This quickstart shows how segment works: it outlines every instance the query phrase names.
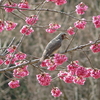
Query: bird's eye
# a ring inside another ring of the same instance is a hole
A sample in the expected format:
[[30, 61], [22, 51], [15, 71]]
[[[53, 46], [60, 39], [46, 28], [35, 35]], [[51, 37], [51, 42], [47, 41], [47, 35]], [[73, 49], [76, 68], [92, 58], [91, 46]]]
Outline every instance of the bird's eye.
[[63, 40], [66, 36], [66, 34], [63, 34], [62, 37]]

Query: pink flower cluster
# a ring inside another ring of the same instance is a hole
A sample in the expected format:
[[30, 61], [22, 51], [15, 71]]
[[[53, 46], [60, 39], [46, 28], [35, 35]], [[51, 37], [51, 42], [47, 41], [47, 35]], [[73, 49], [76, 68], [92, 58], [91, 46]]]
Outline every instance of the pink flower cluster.
[[31, 15], [30, 17], [26, 17], [26, 20], [25, 20], [27, 24], [32, 25], [33, 25], [38, 21], [38, 17], [35, 15]]
[[75, 34], [74, 27], [69, 27], [67, 30], [68, 34], [71, 35]]
[[61, 25], [52, 23], [50, 23], [49, 26], [50, 27], [46, 29], [46, 32], [51, 33], [57, 32], [55, 31], [61, 27]]
[[66, 55], [59, 54], [55, 54], [53, 58], [44, 60], [41, 64], [40, 66], [43, 67], [47, 67], [48, 70], [52, 71], [56, 69], [58, 65], [61, 65], [69, 59], [66, 57]]
[[15, 58], [18, 60], [24, 60], [25, 59], [27, 55], [25, 53], [19, 52], [16, 54], [15, 53]]
[[96, 78], [94, 79], [100, 78], [100, 70], [98, 69], [86, 68], [82, 66], [81, 67], [78, 63], [78, 61], [75, 61], [71, 63], [72, 64], [67, 65], [67, 68], [68, 72], [64, 71], [60, 71], [58, 74], [58, 77], [66, 83], [75, 83], [80, 85], [84, 85], [84, 84], [86, 80], [86, 78], [91, 77]]
[[20, 30], [21, 33], [27, 35], [25, 36], [32, 34], [30, 33], [34, 32], [33, 28], [31, 27], [32, 28], [28, 27], [30, 26], [24, 25]]
[[[25, 8], [29, 9], [30, 7], [27, 1], [25, 0], [24, 0], [18, 4], [18, 7], [21, 8]], [[26, 9], [22, 9], [19, 11], [24, 11]]]
[[29, 75], [29, 71], [27, 69], [28, 66], [23, 66], [25, 67], [14, 69], [13, 72], [13, 76], [16, 78], [22, 78]]
[[[18, 53], [13, 56], [12, 53], [7, 54], [5, 60], [4, 61], [5, 63], [3, 64], [8, 65], [11, 63], [11, 64], [15, 64], [16, 61], [20, 61], [21, 59], [21, 61], [25, 59], [26, 58], [26, 54], [25, 54], [21, 52]], [[12, 52], [12, 51], [11, 50], [11, 52]]]
[[8, 84], [10, 88], [15, 88], [20, 87], [19, 82], [19, 80], [13, 80], [8, 83]]
[[54, 87], [51, 91], [52, 96], [57, 97], [59, 97], [62, 93], [58, 87]]
[[[12, 4], [6, 3], [5, 2], [4, 6], [13, 7], [17, 7], [17, 4], [15, 3]], [[8, 12], [12, 12], [16, 9], [13, 8], [10, 8], [4, 7], [5, 11]]]
[[[10, 8], [10, 7], [19, 7], [19, 8], [26, 8], [29, 9], [30, 7], [28, 3], [26, 0], [23, 0], [22, 2], [19, 3], [19, 4], [16, 4], [16, 3], [11, 3], [9, 2], [9, 3], [5, 3], [4, 6], [8, 6], [8, 7], [4, 7], [4, 8], [6, 12], [13, 12], [15, 10], [15, 8]], [[25, 9], [22, 9], [20, 11], [24, 11]], [[9, 8], [8, 8], [9, 7]]]
[[57, 5], [62, 5], [68, 2], [65, 0], [46, 0], [48, 3], [50, 1], [55, 3]]
[[0, 60], [0, 64], [1, 66], [4, 62], [1, 58]]
[[14, 29], [16, 28], [14, 27], [16, 27], [18, 23], [15, 23], [11, 21], [3, 21], [5, 22], [1, 21], [1, 18], [0, 20], [0, 31], [1, 33], [4, 29], [4, 28], [8, 31], [10, 31]]
[[83, 18], [80, 20], [75, 22], [74, 25], [77, 29], [84, 29], [87, 23], [85, 19]]
[[86, 5], [82, 2], [76, 6], [76, 10], [75, 10], [77, 14], [82, 15], [85, 13], [86, 10], [87, 12], [88, 6]]
[[94, 53], [100, 52], [100, 44], [94, 44], [90, 46], [91, 51]]
[[18, 23], [16, 23], [9, 21], [5, 21], [5, 25], [6, 23], [5, 28], [7, 31], [10, 31], [14, 29], [16, 28], [14, 27], [16, 27]]
[[4, 23], [0, 18], [0, 31], [1, 33], [4, 29]]
[[6, 50], [10, 53], [11, 53], [15, 52], [16, 48], [16, 47], [17, 46], [13, 45]]
[[49, 73], [44, 73], [36, 75], [36, 77], [38, 81], [42, 86], [46, 86], [50, 85], [51, 81], [52, 81], [51, 77]]
[[100, 28], [100, 15], [96, 16], [94, 16], [92, 17], [92, 21], [94, 24], [95, 28]]

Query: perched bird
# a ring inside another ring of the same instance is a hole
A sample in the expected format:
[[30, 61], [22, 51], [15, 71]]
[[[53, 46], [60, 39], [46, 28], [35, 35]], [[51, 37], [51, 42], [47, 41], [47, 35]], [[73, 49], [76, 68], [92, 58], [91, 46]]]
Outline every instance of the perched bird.
[[66, 34], [65, 33], [61, 33], [59, 34], [46, 45], [48, 46], [46, 46], [41, 58], [40, 57], [40, 62], [41, 62], [46, 59], [48, 58], [58, 51], [58, 50], [61, 46], [61, 44], [64, 39], [68, 39]]

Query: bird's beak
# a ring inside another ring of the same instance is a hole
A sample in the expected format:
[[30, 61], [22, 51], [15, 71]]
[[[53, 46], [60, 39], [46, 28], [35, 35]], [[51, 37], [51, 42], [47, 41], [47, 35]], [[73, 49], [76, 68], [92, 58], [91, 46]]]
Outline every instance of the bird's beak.
[[65, 39], [69, 39], [68, 40], [70, 39], [66, 36], [68, 35], [65, 35]]

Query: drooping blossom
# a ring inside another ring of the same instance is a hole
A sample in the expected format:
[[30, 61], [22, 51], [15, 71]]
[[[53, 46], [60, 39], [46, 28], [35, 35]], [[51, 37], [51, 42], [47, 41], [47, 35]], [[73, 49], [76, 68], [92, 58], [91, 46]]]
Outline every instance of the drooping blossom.
[[100, 78], [100, 70], [98, 69], [93, 69], [91, 72], [91, 77], [95, 78], [96, 79]]
[[59, 73], [57, 75], [59, 78], [63, 80], [65, 76], [66, 77], [68, 74], [68, 72], [64, 71], [59, 71]]
[[14, 57], [11, 53], [6, 55], [6, 60], [5, 58], [4, 63], [5, 65], [14, 64], [16, 60], [17, 60], [15, 56]]
[[55, 70], [57, 67], [57, 66], [53, 61], [49, 59], [48, 62], [46, 62], [47, 69], [51, 71]]
[[75, 75], [81, 77], [85, 77], [87, 74], [87, 69], [86, 68], [81, 66], [82, 67], [78, 67], [75, 72]]
[[11, 53], [15, 52], [16, 48], [16, 47], [17, 46], [13, 45], [6, 50], [10, 53]]
[[25, 67], [14, 69], [13, 72], [13, 76], [17, 78], [21, 78], [29, 75], [29, 72], [27, 68], [29, 66], [23, 66]]
[[25, 20], [27, 24], [32, 25], [34, 25], [38, 20], [38, 19], [37, 15], [31, 15], [30, 17], [26, 17], [26, 20]]
[[87, 12], [88, 6], [86, 5], [82, 2], [76, 6], [76, 10], [75, 10], [77, 14], [82, 15], [85, 13], [86, 10]]
[[46, 0], [47, 2], [51, 1], [55, 3], [57, 5], [62, 5], [67, 3], [67, 1], [65, 0]]
[[54, 87], [51, 91], [52, 96], [57, 97], [61, 96], [62, 92], [61, 91], [58, 87]]
[[[94, 53], [100, 52], [100, 44], [94, 44], [90, 46], [91, 51]], [[92, 43], [92, 41], [89, 42]]]
[[1, 58], [0, 60], [0, 64], [1, 66], [4, 62]]
[[49, 59], [45, 59], [45, 60], [41, 62], [40, 66], [43, 67], [47, 67], [47, 64], [45, 63], [49, 62]]
[[36, 75], [36, 77], [38, 81], [42, 86], [46, 86], [50, 85], [51, 81], [52, 81], [51, 77], [49, 73], [44, 73]]
[[8, 83], [8, 84], [10, 88], [15, 88], [20, 87], [19, 80], [13, 80]]
[[[15, 3], [10, 3], [12, 4], [8, 3], [5, 3], [4, 6], [13, 7], [17, 7], [17, 4]], [[10, 8], [4, 7], [5, 11], [8, 12], [12, 12], [16, 9], [14, 8]]]
[[79, 63], [78, 65], [79, 61], [77, 60], [72, 62], [68, 65], [67, 64], [67, 68], [68, 72], [72, 75], [75, 75], [75, 73], [78, 67], [80, 67]]
[[42, 62], [40, 65], [42, 67], [47, 67], [48, 70], [52, 71], [56, 70], [57, 66], [53, 61], [52, 59], [47, 59], [43, 61]]
[[15, 28], [18, 24], [19, 23], [15, 23], [11, 21], [5, 21], [5, 28], [7, 31], [11, 31], [11, 30], [15, 29]]
[[53, 60], [56, 65], [61, 65], [69, 59], [65, 56], [67, 55], [59, 54], [54, 54]]
[[[25, 8], [29, 9], [30, 8], [29, 3], [25, 0], [24, 0], [18, 4], [18, 7], [21, 8]], [[21, 9], [20, 11], [25, 11], [25, 9]]]
[[1, 33], [4, 29], [4, 23], [0, 18], [0, 31]]
[[69, 74], [67, 75], [63, 78], [63, 81], [66, 83], [73, 83], [74, 76], [73, 76], [70, 74]]
[[76, 27], [78, 29], [84, 29], [87, 23], [85, 19], [83, 17], [81, 20], [77, 21], [74, 23], [74, 27]]
[[48, 70], [52, 71], [56, 69], [58, 65], [60, 65], [64, 63], [64, 62], [68, 60], [69, 59], [65, 56], [67, 55], [58, 54], [54, 54], [54, 57], [50, 58], [52, 59], [47, 59], [43, 61], [40, 65], [42, 67], [47, 67]]
[[73, 79], [73, 83], [79, 84], [80, 85], [84, 85], [84, 84], [86, 80], [86, 79], [81, 77], [75, 76]]
[[91, 72], [94, 70], [91, 68], [86, 68], [87, 72], [85, 76], [85, 78], [91, 77]]
[[55, 4], [58, 5], [62, 5], [67, 3], [67, 1], [65, 0], [55, 0]]
[[24, 60], [25, 59], [27, 55], [24, 53], [20, 52], [16, 54], [15, 53], [15, 58], [18, 60]]
[[34, 32], [33, 28], [28, 27], [30, 26], [24, 25], [21, 29], [20, 31], [21, 33], [27, 35], [25, 36], [32, 34], [30, 33]]
[[58, 30], [61, 26], [62, 25], [51, 23], [49, 24], [49, 28], [46, 29], [46, 32], [51, 33], [53, 33], [57, 31], [57, 28]]
[[68, 34], [71, 35], [75, 34], [74, 27], [69, 27], [67, 30]]
[[92, 19], [93, 25], [94, 23], [95, 28], [100, 28], [100, 15], [96, 16], [93, 16]]

